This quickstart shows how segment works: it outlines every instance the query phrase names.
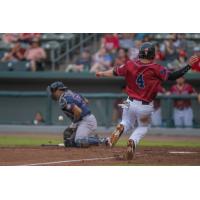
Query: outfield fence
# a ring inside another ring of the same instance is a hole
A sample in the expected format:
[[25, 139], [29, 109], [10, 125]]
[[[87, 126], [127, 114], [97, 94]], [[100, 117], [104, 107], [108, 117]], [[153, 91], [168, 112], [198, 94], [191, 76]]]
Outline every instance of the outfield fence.
[[[44, 119], [44, 125], [64, 125], [70, 123], [68, 119], [64, 115], [64, 120], [59, 122], [58, 117], [59, 115], [63, 115], [62, 111], [60, 111], [58, 106], [56, 102], [53, 102], [46, 92], [33, 92], [5, 91], [1, 91], [0, 94], [0, 124], [24, 124], [28, 125], [33, 124], [35, 113], [39, 112], [43, 115]], [[117, 108], [117, 103], [126, 99], [128, 97], [124, 94], [120, 93], [82, 93], [82, 95], [89, 99], [90, 103], [89, 106], [92, 112], [96, 116], [99, 126], [103, 126], [108, 127], [115, 125], [120, 119], [120, 117], [114, 119], [113, 113], [120, 112], [120, 108]], [[162, 113], [162, 127], [173, 127], [173, 100], [178, 99], [190, 99], [192, 104], [192, 108], [194, 113], [194, 128], [200, 128], [200, 115], [199, 111], [200, 105], [197, 100], [197, 95], [159, 95], [156, 99], [160, 99], [161, 103]]]

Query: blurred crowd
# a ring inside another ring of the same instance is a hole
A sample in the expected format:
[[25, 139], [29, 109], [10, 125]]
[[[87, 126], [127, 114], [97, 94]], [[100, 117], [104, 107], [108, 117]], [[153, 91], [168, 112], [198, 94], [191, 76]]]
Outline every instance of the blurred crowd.
[[30, 64], [26, 66], [27, 70], [34, 71], [40, 71], [44, 70], [45, 64], [45, 60], [47, 57], [45, 50], [42, 47], [40, 41], [41, 34], [39, 33], [6, 33], [1, 35], [1, 44], [10, 45], [11, 48], [7, 50], [4, 49], [0, 51], [0, 59], [1, 63], [3, 62], [7, 62], [14, 63], [22, 61], [28, 61], [26, 62]]
[[[91, 44], [86, 45], [77, 55], [75, 52], [71, 59], [73, 61], [64, 61], [65, 65], [57, 63], [57, 69], [61, 69], [63, 65], [66, 72], [89, 72], [93, 73], [100, 70], [101, 71], [106, 70], [114, 66], [120, 65], [124, 63], [128, 60], [136, 59], [138, 55], [138, 50], [141, 44], [141, 43], [149, 41], [154, 43], [156, 48], [156, 54], [155, 61], [167, 67], [171, 70], [175, 70], [185, 65], [187, 61], [187, 58], [193, 54], [200, 54], [200, 34], [196, 34], [199, 38], [194, 39], [187, 37], [187, 34], [163, 34], [133, 33], [107, 33], [105, 34], [99, 34], [100, 39], [97, 43], [99, 48], [94, 52], [92, 51]], [[59, 47], [63, 45], [67, 39], [65, 34], [57, 34], [25, 33], [5, 33], [1, 34], [0, 47], [0, 68], [2, 63], [9, 63], [26, 62], [30, 64], [26, 66], [28, 71], [40, 71], [50, 69], [47, 65], [52, 66], [52, 54], [46, 52], [49, 47], [45, 45], [47, 41], [56, 43], [58, 46], [57, 59], [61, 53], [67, 53], [67, 49]], [[193, 70], [194, 71], [200, 71], [200, 62]], [[73, 34], [78, 37], [79, 34]]]
[[[83, 49], [79, 56], [74, 63], [67, 66], [66, 71], [69, 72], [80, 72], [87, 71], [92, 72], [108, 70], [109, 68], [123, 64], [128, 60], [132, 60], [137, 58], [139, 50], [138, 50], [142, 42], [147, 42], [149, 41], [154, 43], [156, 48], [156, 52], [155, 61], [167, 67], [171, 70], [175, 70], [182, 67], [186, 65], [187, 58], [193, 54], [200, 54], [200, 43], [196, 42], [186, 39], [186, 34], [166, 34], [165, 39], [159, 40], [155, 38], [155, 34], [139, 34], [131, 33], [113, 34], [107, 33], [109, 34], [103, 34], [100, 44], [100, 48], [96, 52], [92, 54], [88, 48]], [[194, 71], [200, 71], [200, 64], [193, 70]], [[164, 33], [160, 35], [165, 35]]]

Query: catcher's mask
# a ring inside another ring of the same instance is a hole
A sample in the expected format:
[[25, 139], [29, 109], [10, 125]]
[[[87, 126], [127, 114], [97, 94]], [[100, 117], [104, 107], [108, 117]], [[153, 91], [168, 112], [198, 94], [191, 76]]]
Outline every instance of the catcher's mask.
[[64, 91], [68, 89], [61, 81], [58, 81], [54, 82], [48, 86], [47, 87], [47, 92], [49, 96], [52, 96], [50, 97], [54, 100], [57, 100], [54, 94], [54, 92], [56, 92], [58, 90], [63, 90]]

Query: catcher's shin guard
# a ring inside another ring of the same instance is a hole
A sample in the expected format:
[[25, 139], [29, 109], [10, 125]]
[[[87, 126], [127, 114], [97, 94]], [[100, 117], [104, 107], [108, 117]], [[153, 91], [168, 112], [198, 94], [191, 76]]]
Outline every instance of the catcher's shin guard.
[[124, 126], [121, 124], [117, 125], [117, 126], [115, 130], [111, 135], [110, 140], [110, 146], [113, 147], [117, 142], [122, 134], [124, 130]]

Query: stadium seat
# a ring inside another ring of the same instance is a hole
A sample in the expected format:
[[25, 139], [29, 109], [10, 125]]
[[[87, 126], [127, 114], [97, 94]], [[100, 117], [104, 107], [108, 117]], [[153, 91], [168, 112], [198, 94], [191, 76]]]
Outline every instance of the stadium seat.
[[16, 62], [8, 61], [6, 62], [0, 62], [0, 71], [28, 71], [30, 66], [30, 63], [27, 61], [20, 61]]
[[11, 49], [11, 44], [4, 43], [3, 41], [0, 41], [0, 50], [7, 50]]
[[43, 42], [42, 47], [47, 50], [50, 49], [59, 49], [60, 47], [60, 46], [59, 42], [55, 41], [50, 41], [45, 43], [44, 44]]
[[62, 33], [64, 34], [59, 34], [58, 37], [59, 40], [70, 40], [74, 38], [74, 35], [69, 33]]
[[42, 41], [49, 41], [56, 40], [57, 39], [57, 35], [54, 33], [44, 33], [43, 35], [42, 33], [41, 40]]
[[13, 70], [16, 71], [29, 71], [30, 67], [30, 63], [27, 61], [17, 61], [19, 62], [14, 62], [12, 66]]
[[13, 69], [12, 68], [12, 64], [8, 64], [11, 62], [0, 62], [0, 71], [12, 71]]

